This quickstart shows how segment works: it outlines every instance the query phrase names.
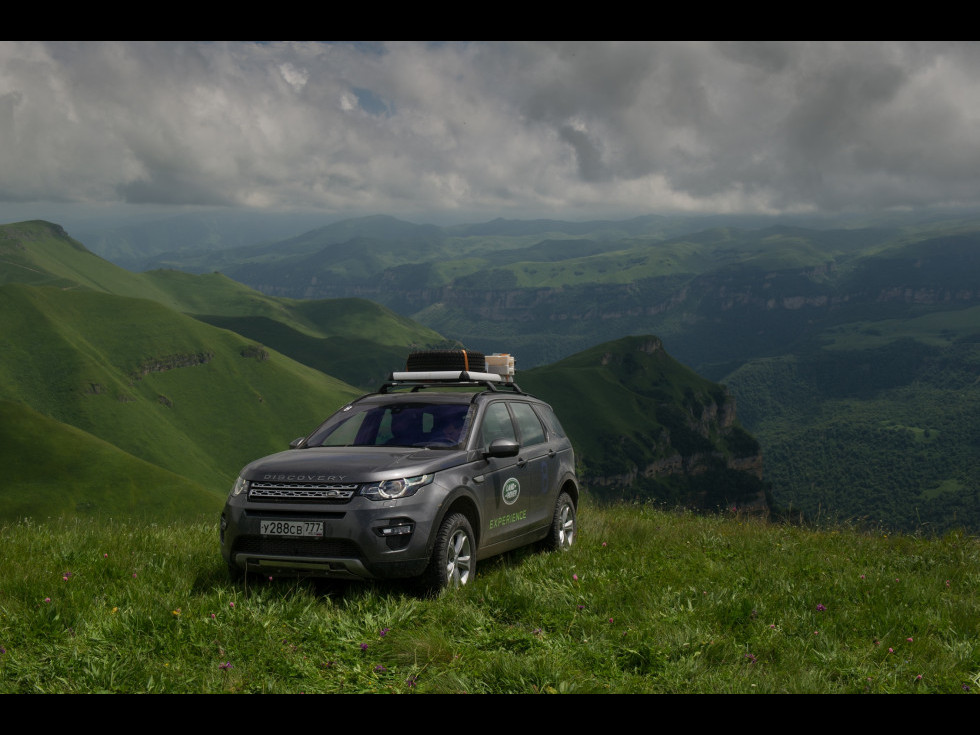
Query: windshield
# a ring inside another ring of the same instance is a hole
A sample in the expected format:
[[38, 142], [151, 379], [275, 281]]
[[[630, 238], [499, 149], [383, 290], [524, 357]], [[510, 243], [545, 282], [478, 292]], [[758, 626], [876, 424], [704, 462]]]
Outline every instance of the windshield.
[[399, 402], [385, 405], [350, 406], [334, 415], [310, 437], [306, 446], [389, 446], [396, 447], [459, 448], [465, 440], [469, 404], [423, 403], [411, 403]]

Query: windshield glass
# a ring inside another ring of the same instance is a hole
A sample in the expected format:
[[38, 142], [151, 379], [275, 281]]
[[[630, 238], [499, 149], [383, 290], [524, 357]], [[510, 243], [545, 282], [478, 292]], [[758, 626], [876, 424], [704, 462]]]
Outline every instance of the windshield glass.
[[307, 446], [378, 446], [448, 448], [458, 448], [465, 441], [469, 404], [413, 403], [399, 402], [387, 405], [350, 406], [334, 415], [310, 437]]

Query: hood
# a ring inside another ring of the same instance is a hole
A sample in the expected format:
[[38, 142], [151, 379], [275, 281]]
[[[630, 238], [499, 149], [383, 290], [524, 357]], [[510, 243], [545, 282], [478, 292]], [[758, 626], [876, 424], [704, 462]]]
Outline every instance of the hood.
[[284, 451], [255, 461], [246, 466], [242, 472], [245, 479], [252, 481], [268, 480], [306, 482], [363, 483], [417, 476], [457, 466], [468, 461], [469, 452], [459, 450], [440, 450], [407, 448], [357, 447], [315, 447]]

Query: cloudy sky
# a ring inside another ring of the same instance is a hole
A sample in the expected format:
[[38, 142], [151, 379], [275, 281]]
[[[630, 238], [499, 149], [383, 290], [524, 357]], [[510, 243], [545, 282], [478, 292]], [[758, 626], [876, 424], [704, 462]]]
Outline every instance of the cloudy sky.
[[139, 205], [203, 205], [272, 211], [312, 209], [341, 216], [375, 213], [459, 219], [548, 216], [568, 219], [670, 212], [821, 212], [980, 204], [980, 45], [879, 43], [547, 43], [341, 44], [307, 43], [0, 43], [0, 202], [6, 211], [45, 202], [75, 202], [78, 206]]

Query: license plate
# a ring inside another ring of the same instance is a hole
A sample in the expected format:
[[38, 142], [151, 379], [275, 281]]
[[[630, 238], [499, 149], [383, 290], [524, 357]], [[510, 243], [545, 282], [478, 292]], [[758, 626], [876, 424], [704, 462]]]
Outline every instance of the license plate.
[[295, 521], [273, 520], [262, 520], [260, 524], [260, 534], [266, 536], [307, 537], [314, 537], [319, 538], [323, 537], [323, 521]]

